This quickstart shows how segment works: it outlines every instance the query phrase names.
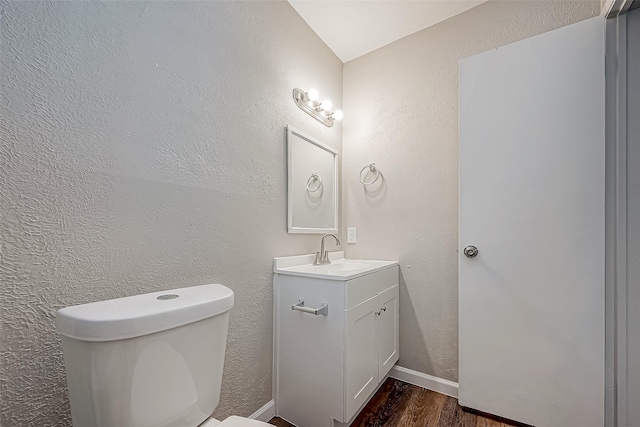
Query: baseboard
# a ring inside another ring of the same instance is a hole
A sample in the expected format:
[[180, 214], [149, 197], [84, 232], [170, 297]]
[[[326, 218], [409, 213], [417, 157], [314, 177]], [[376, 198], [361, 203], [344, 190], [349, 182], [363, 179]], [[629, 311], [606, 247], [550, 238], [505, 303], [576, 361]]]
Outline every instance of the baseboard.
[[415, 385], [456, 398], [458, 397], [458, 391], [459, 387], [458, 383], [448, 380], [426, 374], [406, 368], [396, 365], [389, 372], [388, 376]]
[[268, 402], [254, 413], [247, 418], [258, 420], [263, 422], [267, 422], [271, 420], [275, 415], [275, 404], [274, 400], [271, 400]]

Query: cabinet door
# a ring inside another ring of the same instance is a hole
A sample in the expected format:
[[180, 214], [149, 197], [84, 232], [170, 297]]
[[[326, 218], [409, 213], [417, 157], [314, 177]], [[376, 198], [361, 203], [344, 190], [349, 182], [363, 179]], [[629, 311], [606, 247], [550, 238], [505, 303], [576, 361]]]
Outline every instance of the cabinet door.
[[383, 379], [399, 358], [399, 286], [397, 285], [383, 292], [378, 296], [380, 308], [378, 309], [380, 313], [379, 318], [379, 378]]
[[378, 316], [376, 312], [380, 309], [378, 296], [375, 296], [347, 310], [346, 309], [345, 356], [345, 421], [349, 420], [377, 388], [379, 380], [378, 373]]

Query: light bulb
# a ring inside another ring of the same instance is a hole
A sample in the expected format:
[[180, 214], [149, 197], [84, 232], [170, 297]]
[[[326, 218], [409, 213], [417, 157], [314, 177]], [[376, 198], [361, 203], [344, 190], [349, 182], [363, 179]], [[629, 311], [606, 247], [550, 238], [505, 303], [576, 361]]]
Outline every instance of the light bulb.
[[339, 120], [338, 121], [342, 120], [344, 115], [342, 111], [341, 110], [337, 110], [332, 114], [332, 118], [335, 120]]
[[312, 101], [317, 101], [319, 97], [319, 92], [315, 89], [310, 89], [307, 93], [307, 98]]
[[328, 99], [324, 99], [326, 100], [323, 100], [320, 106], [321, 109], [327, 111], [331, 110], [332, 106], [332, 102]]

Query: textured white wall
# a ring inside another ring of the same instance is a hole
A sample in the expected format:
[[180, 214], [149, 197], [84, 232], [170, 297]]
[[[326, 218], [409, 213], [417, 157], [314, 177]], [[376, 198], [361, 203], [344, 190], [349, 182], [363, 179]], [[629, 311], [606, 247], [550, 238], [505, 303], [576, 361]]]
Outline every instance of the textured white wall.
[[298, 109], [292, 100], [291, 89], [315, 87], [341, 107], [342, 64], [286, 2], [0, 2], [1, 9], [0, 233], [1, 363], [0, 393], [2, 426], [69, 426], [70, 422], [60, 342], [53, 327], [56, 310], [64, 306], [165, 289], [209, 283], [222, 283], [235, 290], [236, 304], [231, 316], [221, 402], [215, 415], [249, 415], [271, 398], [272, 332], [272, 257], [312, 252], [319, 243], [318, 237], [286, 234], [286, 158], [284, 125], [289, 124], [341, 150], [341, 125], [327, 128]]
[[[347, 257], [354, 258], [400, 259], [401, 269], [400, 312], [400, 365], [425, 373], [456, 381], [458, 377], [458, 291], [457, 287], [458, 149], [458, 59], [491, 49], [597, 15], [600, 11], [600, 1], [560, 1], [556, 2], [524, 1], [490, 1], [446, 21], [414, 34], [345, 64], [344, 81], [343, 222], [345, 227], [358, 226], [358, 243], [347, 247]], [[381, 185], [375, 184], [367, 193], [358, 180], [358, 171], [374, 161], [385, 178]]]

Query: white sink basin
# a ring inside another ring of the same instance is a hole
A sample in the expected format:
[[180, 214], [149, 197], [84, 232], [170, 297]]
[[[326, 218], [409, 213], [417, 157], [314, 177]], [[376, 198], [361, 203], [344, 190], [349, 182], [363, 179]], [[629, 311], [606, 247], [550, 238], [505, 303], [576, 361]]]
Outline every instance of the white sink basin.
[[329, 253], [329, 257], [331, 264], [316, 266], [313, 265], [315, 255], [306, 255], [274, 258], [274, 272], [280, 274], [296, 275], [308, 277], [313, 277], [337, 280], [347, 280], [387, 268], [398, 264], [398, 261], [362, 260], [352, 260], [344, 258], [344, 253], [343, 251]]
[[329, 272], [333, 271], [337, 272], [344, 271], [348, 271], [357, 270], [366, 268], [370, 265], [366, 263], [355, 262], [351, 260], [346, 260], [346, 259], [339, 263], [333, 263], [328, 265], [322, 266], [316, 266], [316, 268], [327, 268]]
[[357, 262], [345, 259], [338, 262], [333, 262], [330, 264], [318, 266], [310, 265], [303, 265], [293, 268], [292, 271], [296, 271], [322, 275], [331, 274], [339, 274], [368, 268], [369, 264], [361, 262]]

